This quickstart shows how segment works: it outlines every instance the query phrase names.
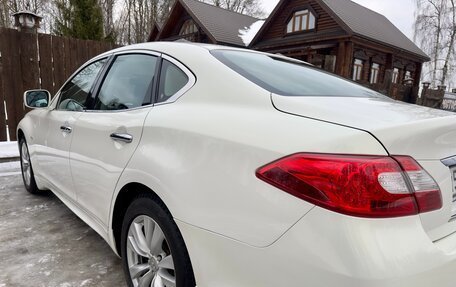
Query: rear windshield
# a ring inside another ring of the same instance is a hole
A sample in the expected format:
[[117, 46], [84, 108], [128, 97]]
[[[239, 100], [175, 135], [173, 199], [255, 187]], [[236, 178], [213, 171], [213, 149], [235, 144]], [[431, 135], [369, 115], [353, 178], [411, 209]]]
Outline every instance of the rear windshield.
[[277, 57], [245, 51], [225, 50], [212, 50], [211, 53], [220, 61], [252, 82], [273, 93], [286, 96], [322, 96], [345, 97], [384, 97], [383, 95], [355, 83], [333, 75], [306, 64], [295, 61]]

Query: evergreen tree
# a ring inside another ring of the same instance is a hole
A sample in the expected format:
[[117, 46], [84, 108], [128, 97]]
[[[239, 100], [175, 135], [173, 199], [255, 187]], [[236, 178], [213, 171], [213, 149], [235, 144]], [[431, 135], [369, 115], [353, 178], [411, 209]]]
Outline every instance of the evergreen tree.
[[59, 35], [82, 39], [97, 40], [103, 39], [103, 21], [101, 8], [96, 0], [68, 0], [70, 1], [61, 0], [56, 2], [59, 16], [56, 20], [56, 27], [54, 32]]

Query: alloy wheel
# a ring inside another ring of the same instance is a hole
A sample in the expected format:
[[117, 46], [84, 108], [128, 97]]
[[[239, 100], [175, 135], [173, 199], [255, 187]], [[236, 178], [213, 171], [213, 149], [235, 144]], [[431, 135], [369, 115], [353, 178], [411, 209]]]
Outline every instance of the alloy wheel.
[[25, 143], [23, 143], [21, 147], [21, 160], [22, 172], [25, 184], [28, 186], [30, 186], [31, 182], [31, 171], [30, 158], [27, 147]]
[[166, 238], [160, 226], [151, 218], [145, 215], [139, 215], [131, 223], [128, 231], [127, 244], [127, 262], [133, 286], [138, 287], [176, 287], [176, 279], [173, 258]]

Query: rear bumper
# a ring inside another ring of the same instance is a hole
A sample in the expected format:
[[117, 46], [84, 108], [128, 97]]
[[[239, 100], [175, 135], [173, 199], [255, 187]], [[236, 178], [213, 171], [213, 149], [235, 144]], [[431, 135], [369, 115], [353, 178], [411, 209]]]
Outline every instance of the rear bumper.
[[456, 278], [456, 235], [449, 236], [435, 243], [431, 241], [423, 229], [419, 216], [390, 219], [371, 220], [340, 215], [320, 208], [315, 208], [273, 244], [264, 248], [256, 248], [222, 236], [192, 226], [178, 221], [188, 248], [199, 287], [217, 286], [222, 287], [235, 286], [240, 287], [299, 286], [326, 287], [331, 286], [364, 287], [368, 286], [383, 287], [402, 287], [455, 286]]

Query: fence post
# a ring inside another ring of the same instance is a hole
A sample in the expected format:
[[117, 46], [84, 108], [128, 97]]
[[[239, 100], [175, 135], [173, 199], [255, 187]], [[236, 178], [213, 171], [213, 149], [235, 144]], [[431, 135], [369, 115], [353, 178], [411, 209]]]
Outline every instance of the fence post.
[[419, 98], [416, 103], [416, 104], [420, 105], [425, 106], [426, 93], [429, 88], [431, 83], [429, 82], [423, 82], [422, 84], [423, 86], [420, 97]]
[[[5, 141], [7, 140], [6, 131], [6, 119], [4, 101], [3, 79], [3, 75], [2, 58], [2, 52], [0, 48], [0, 141]], [[0, 40], [2, 37], [2, 31], [3, 31], [0, 27]]]
[[428, 83], [423, 83], [422, 100], [422, 105], [425, 106], [433, 108], [440, 108], [444, 98], [446, 86], [439, 86], [439, 89], [436, 90], [428, 88]]
[[439, 91], [441, 91], [445, 92], [446, 90], [446, 86], [444, 85], [439, 85], [438, 88]]
[[393, 71], [394, 70], [389, 69], [388, 68], [385, 72], [384, 83], [384, 87], [387, 95], [392, 98], [395, 98], [396, 95], [393, 95], [392, 90]]

